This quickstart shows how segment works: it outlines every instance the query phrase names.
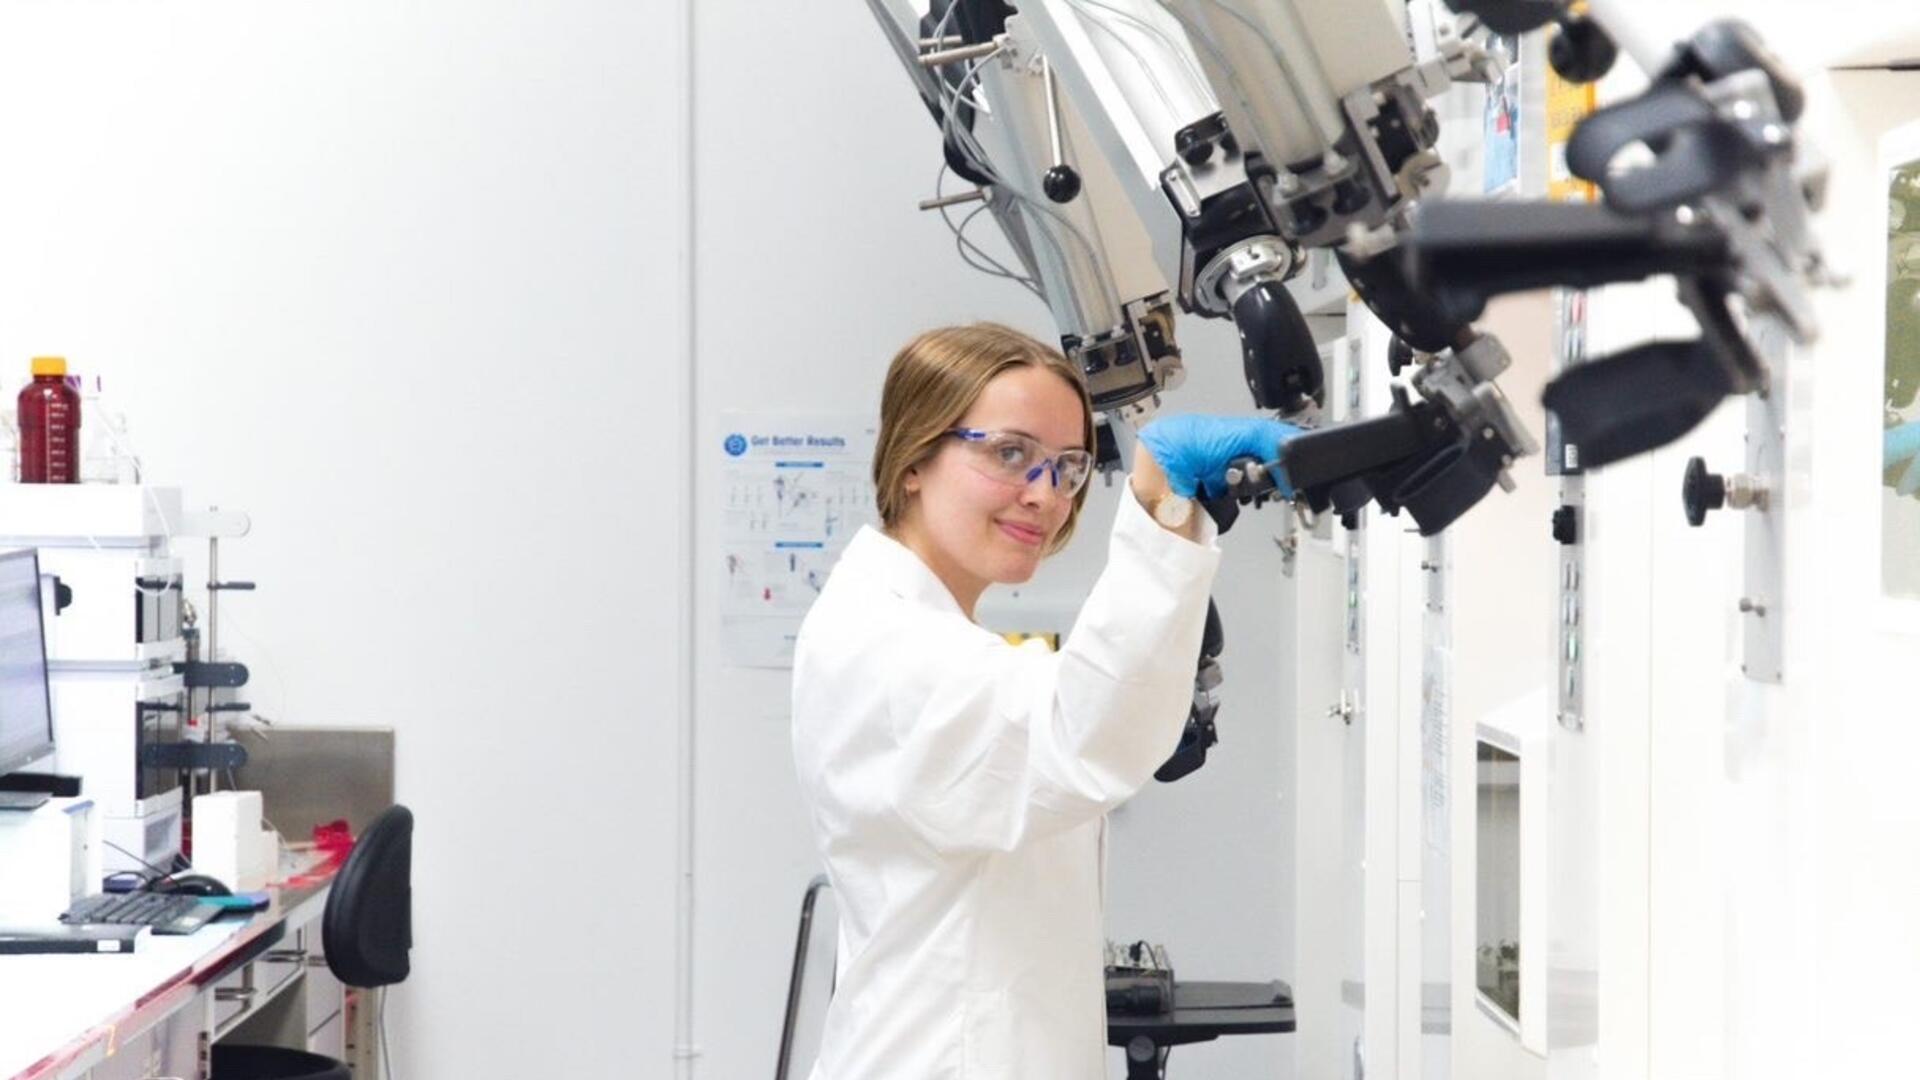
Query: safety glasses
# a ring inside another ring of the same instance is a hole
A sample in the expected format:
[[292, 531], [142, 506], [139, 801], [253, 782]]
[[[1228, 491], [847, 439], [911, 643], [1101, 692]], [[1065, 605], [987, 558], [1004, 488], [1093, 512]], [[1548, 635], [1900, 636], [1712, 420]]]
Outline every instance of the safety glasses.
[[1069, 497], [1075, 496], [1085, 486], [1094, 465], [1091, 452], [1079, 448], [1053, 451], [1031, 437], [1015, 432], [985, 431], [968, 428], [954, 428], [945, 433], [962, 440], [977, 470], [992, 478], [1023, 486], [1031, 483], [1044, 474], [1049, 475], [1053, 487]]

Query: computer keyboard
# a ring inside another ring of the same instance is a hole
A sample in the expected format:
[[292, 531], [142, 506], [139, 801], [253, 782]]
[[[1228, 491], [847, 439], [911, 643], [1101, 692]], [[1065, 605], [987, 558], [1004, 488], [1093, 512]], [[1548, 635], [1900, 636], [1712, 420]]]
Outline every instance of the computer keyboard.
[[137, 925], [150, 926], [155, 934], [172, 935], [190, 934], [218, 916], [222, 909], [191, 895], [132, 892], [90, 895], [76, 900], [60, 918], [62, 922], [75, 925], [92, 924]]

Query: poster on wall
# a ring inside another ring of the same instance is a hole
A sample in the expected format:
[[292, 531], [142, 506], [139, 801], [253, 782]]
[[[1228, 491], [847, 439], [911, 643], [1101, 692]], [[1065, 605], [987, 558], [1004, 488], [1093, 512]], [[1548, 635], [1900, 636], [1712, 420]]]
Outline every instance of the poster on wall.
[[1483, 190], [1487, 195], [1517, 191], [1519, 183], [1521, 111], [1523, 87], [1520, 53], [1521, 43], [1517, 36], [1494, 34], [1488, 44], [1490, 50], [1497, 48], [1509, 62], [1502, 66], [1500, 77], [1487, 86], [1483, 120], [1484, 154]]
[[1889, 172], [1886, 324], [1884, 370], [1882, 484], [1882, 581], [1887, 597], [1920, 601], [1920, 404], [1915, 401], [1920, 395], [1920, 138], [1915, 138], [1907, 156], [1896, 160]]
[[1572, 175], [1566, 154], [1566, 148], [1575, 130], [1597, 108], [1597, 89], [1594, 83], [1578, 84], [1567, 81], [1549, 66], [1545, 72], [1546, 92], [1545, 127], [1549, 199], [1564, 202], [1598, 202], [1598, 190], [1595, 185]]
[[720, 612], [724, 662], [740, 667], [790, 668], [798, 628], [846, 544], [861, 526], [877, 520], [869, 474], [877, 430], [872, 416], [771, 413], [729, 413], [724, 416], [720, 570], [724, 577]]

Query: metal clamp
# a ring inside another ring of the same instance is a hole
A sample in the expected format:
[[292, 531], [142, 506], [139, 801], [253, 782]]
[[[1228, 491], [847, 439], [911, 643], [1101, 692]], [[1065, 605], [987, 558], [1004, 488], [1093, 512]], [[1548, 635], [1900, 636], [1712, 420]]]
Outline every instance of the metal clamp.
[[1000, 50], [1003, 41], [998, 38], [984, 42], [924, 53], [917, 58], [922, 67], [933, 68], [953, 63], [977, 59], [989, 56]]

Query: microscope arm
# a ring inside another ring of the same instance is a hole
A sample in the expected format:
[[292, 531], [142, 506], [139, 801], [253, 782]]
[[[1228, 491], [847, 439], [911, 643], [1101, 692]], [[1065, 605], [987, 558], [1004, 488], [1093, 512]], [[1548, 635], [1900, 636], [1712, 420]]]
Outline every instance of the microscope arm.
[[947, 167], [976, 188], [927, 200], [921, 207], [946, 213], [951, 206], [978, 201], [996, 222], [1020, 263], [1019, 277], [1042, 298], [1060, 335], [1062, 350], [1082, 367], [1098, 412], [1135, 416], [1181, 377], [1181, 357], [1173, 335], [1173, 299], [1153, 264], [1127, 255], [1146, 243], [1139, 218], [1117, 195], [1113, 175], [1104, 160], [1077, 151], [1086, 122], [1060, 88], [1052, 65], [1006, 5], [993, 0], [935, 0], [930, 9], [911, 0], [867, 0], [869, 8], [941, 133]]

